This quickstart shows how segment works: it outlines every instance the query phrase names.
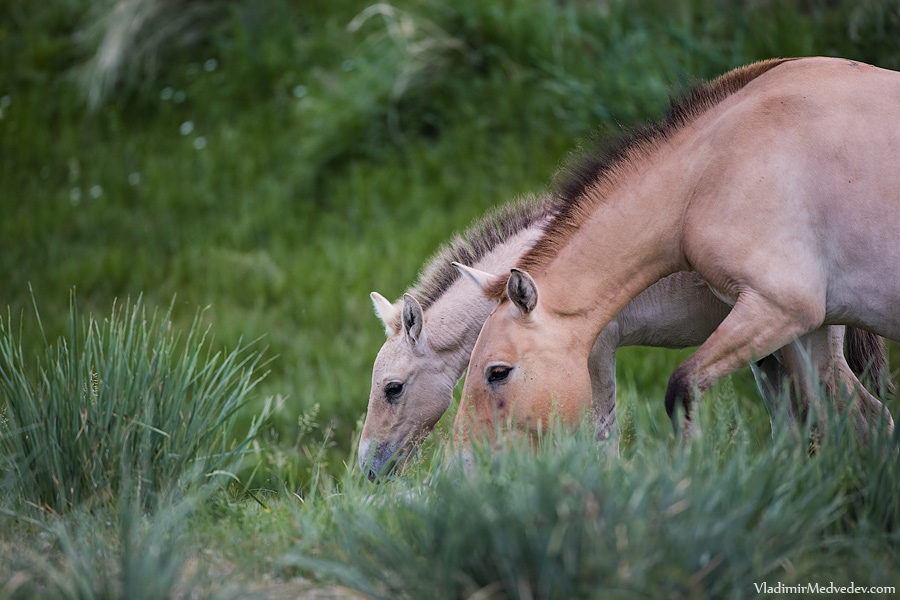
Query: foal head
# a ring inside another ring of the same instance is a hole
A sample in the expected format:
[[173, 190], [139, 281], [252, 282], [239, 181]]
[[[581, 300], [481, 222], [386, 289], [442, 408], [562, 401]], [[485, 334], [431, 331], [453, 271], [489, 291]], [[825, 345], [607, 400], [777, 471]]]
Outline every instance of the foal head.
[[[567, 425], [575, 425], [591, 402], [591, 386], [586, 357], [588, 352], [580, 354], [576, 345], [556, 318], [541, 307], [536, 283], [526, 272], [513, 269], [506, 283], [505, 295], [483, 326], [471, 357], [455, 428], [462, 437], [478, 432], [491, 434], [494, 425], [509, 421], [519, 428], [534, 432], [549, 425], [552, 417], [557, 416]], [[483, 290], [491, 284], [484, 277], [477, 281], [470, 271], [469, 278], [481, 283]]]
[[446, 367], [443, 360], [429, 343], [423, 309], [417, 300], [410, 294], [405, 294], [401, 308], [393, 305], [381, 295], [373, 292], [372, 297], [376, 313], [384, 323], [388, 338], [375, 359], [366, 419], [359, 443], [359, 465], [373, 479], [378, 474], [387, 474], [404, 463], [432, 429], [450, 405], [456, 378]]

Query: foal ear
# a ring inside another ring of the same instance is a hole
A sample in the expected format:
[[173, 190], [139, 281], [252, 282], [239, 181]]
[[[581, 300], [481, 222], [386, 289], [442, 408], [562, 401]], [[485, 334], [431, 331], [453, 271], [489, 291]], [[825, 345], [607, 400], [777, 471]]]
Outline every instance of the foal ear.
[[397, 332], [394, 324], [397, 323], [399, 316], [399, 310], [383, 296], [378, 293], [373, 291], [370, 295], [373, 303], [375, 313], [383, 323], [387, 335], [390, 336]]
[[487, 287], [490, 282], [496, 277], [489, 273], [462, 264], [454, 261], [450, 263], [458, 270], [460, 274], [483, 290]]
[[420, 304], [412, 295], [407, 293], [403, 295], [404, 303], [402, 310], [402, 326], [405, 336], [413, 346], [417, 346], [424, 338], [423, 332], [424, 314]]
[[507, 284], [507, 294], [510, 300], [519, 308], [522, 313], [527, 315], [536, 307], [538, 300], [538, 292], [536, 284], [530, 275], [527, 272], [512, 268]]

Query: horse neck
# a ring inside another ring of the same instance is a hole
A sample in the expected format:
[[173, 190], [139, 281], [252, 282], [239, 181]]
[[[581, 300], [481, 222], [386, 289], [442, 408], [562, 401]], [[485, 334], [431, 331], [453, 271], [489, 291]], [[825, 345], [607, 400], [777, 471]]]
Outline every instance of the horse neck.
[[637, 296], [662, 277], [689, 268], [681, 250], [681, 221], [687, 202], [687, 194], [678, 194], [678, 189], [689, 189], [691, 174], [674, 158], [667, 164], [661, 164], [666, 157], [674, 157], [669, 148], [656, 162], [621, 176], [617, 183], [591, 211], [582, 225], [572, 233], [553, 259], [534, 276], [541, 294], [541, 301], [550, 313], [573, 324], [567, 328], [575, 343], [589, 349], [597, 336]]
[[[432, 348], [440, 355], [446, 366], [457, 378], [461, 377], [467, 366], [481, 328], [496, 305], [495, 301], [486, 298], [473, 283], [460, 276], [426, 311], [426, 320], [429, 325], [429, 338]], [[483, 271], [494, 274], [507, 273], [540, 236], [545, 221], [541, 221], [508, 237], [504, 243], [498, 245], [471, 266]]]

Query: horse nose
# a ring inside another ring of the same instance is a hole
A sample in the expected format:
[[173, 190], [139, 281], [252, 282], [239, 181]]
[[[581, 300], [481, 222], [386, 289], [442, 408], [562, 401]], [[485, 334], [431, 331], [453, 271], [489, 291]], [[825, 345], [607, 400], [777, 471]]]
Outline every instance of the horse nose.
[[[376, 481], [391, 474], [396, 469], [397, 453], [397, 449], [395, 445], [386, 441], [370, 442], [365, 442], [365, 449], [361, 443], [360, 447], [361, 452], [359, 458], [360, 467], [370, 481]], [[374, 443], [374, 449], [371, 447]]]
[[379, 456], [379, 445], [372, 440], [361, 440], [359, 447], [359, 451], [358, 460], [360, 469], [366, 476], [368, 480], [374, 482], [380, 475], [384, 465]]
[[365, 440], [361, 439], [359, 443], [358, 452], [358, 463], [361, 471], [369, 473], [371, 471], [370, 467], [374, 459], [373, 455], [374, 453], [373, 442], [370, 440]]
[[370, 482], [377, 482], [382, 480], [386, 477], [390, 475], [394, 467], [393, 463], [389, 460], [385, 460], [381, 457], [376, 453], [366, 465], [364, 471], [367, 477]]

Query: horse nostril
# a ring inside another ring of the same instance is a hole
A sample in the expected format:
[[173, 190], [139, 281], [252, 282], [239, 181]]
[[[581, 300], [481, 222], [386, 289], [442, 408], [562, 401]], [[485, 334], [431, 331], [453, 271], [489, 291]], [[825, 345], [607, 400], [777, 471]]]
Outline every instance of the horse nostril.
[[403, 449], [396, 444], [386, 441], [382, 441], [377, 443], [371, 455], [365, 463], [361, 463], [363, 470], [370, 482], [379, 482], [388, 479], [397, 469], [405, 453]]

